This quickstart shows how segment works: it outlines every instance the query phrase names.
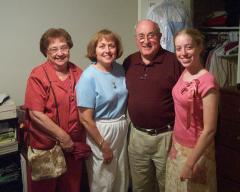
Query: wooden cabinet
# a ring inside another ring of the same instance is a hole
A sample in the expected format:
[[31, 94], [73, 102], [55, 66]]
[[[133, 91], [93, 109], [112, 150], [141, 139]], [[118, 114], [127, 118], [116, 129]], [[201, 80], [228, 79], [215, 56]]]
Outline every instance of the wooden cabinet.
[[240, 192], [240, 90], [234, 87], [229, 88], [222, 88], [220, 91], [220, 108], [218, 129], [216, 137], [216, 154], [217, 166], [218, 188], [218, 192]]

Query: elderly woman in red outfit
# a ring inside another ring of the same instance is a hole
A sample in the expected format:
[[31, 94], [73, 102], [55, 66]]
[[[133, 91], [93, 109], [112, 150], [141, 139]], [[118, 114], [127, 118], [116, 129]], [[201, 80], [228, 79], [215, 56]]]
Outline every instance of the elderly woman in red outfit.
[[[79, 192], [82, 172], [83, 159], [77, 158], [73, 155], [75, 144], [79, 142], [85, 142], [85, 135], [84, 130], [78, 119], [78, 114], [75, 97], [75, 87], [76, 83], [79, 78], [82, 71], [81, 69], [69, 61], [70, 55], [70, 50], [73, 45], [70, 34], [63, 29], [57, 29], [51, 28], [42, 35], [40, 42], [40, 50], [47, 59], [44, 63], [34, 68], [31, 73], [27, 83], [25, 99], [25, 106], [29, 112], [30, 122], [30, 146], [34, 149], [46, 150], [52, 148], [57, 141], [63, 150], [67, 167], [67, 171], [62, 175], [56, 178], [35, 181], [31, 180], [29, 187], [33, 192], [42, 191], [53, 192], [58, 191], [67, 192]], [[57, 113], [59, 118], [59, 123], [56, 119]]]

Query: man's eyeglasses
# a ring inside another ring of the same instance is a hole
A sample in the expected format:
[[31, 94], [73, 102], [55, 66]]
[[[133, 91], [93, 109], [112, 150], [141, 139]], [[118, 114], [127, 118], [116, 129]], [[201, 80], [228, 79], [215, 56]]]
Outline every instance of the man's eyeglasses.
[[156, 32], [148, 32], [150, 33], [146, 34], [141, 33], [136, 36], [138, 41], [140, 42], [144, 42], [145, 38], [148, 40], [152, 40], [156, 38], [157, 34]]
[[60, 49], [61, 52], [65, 52], [64, 53], [69, 51], [69, 46], [68, 45], [64, 45], [58, 48], [59, 47], [53, 47], [48, 49], [48, 51], [52, 54], [56, 54]]

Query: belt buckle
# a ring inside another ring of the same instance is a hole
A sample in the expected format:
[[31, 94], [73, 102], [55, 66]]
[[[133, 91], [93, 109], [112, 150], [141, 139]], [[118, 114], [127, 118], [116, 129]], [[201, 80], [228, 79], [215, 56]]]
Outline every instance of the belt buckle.
[[146, 130], [148, 133], [149, 134], [153, 136], [159, 135], [158, 134], [158, 133], [156, 129], [146, 129]]
[[154, 128], [153, 133], [154, 131], [153, 135], [155, 136], [159, 134], [156, 128], [155, 130]]
[[169, 124], [165, 127], [169, 130], [173, 127], [171, 124]]

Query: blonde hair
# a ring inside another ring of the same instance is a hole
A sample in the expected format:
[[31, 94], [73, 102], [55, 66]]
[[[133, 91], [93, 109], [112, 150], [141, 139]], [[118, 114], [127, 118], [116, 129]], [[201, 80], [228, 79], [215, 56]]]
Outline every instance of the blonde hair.
[[110, 40], [114, 42], [116, 46], [117, 50], [117, 54], [116, 59], [121, 57], [123, 53], [123, 50], [121, 41], [119, 36], [111, 31], [107, 29], [103, 29], [94, 34], [93, 36], [90, 40], [87, 46], [87, 52], [86, 57], [90, 59], [91, 61], [96, 62], [96, 49], [98, 42], [104, 38], [107, 40]]
[[174, 38], [174, 42], [175, 42], [176, 37], [183, 34], [189, 35], [193, 40], [195, 42], [197, 47], [204, 48], [204, 41], [205, 37], [204, 36], [199, 30], [192, 28], [188, 28], [181, 30], [175, 34]]

